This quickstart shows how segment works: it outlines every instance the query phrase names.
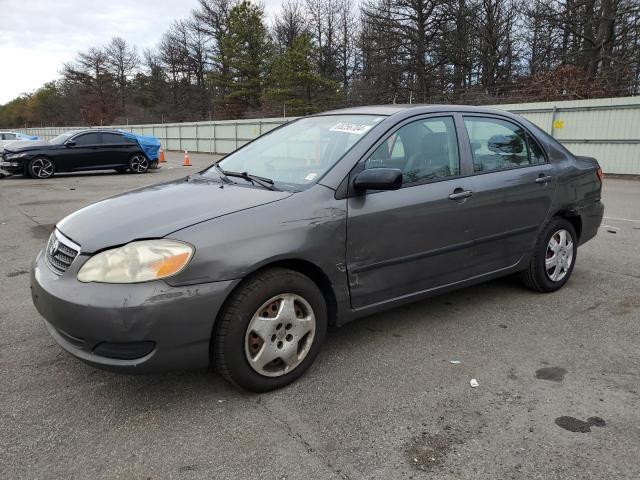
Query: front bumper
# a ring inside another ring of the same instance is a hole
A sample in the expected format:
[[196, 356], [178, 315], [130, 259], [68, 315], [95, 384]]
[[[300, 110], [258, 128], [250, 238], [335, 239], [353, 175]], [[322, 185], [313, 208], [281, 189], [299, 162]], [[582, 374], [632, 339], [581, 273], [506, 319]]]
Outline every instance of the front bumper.
[[[161, 281], [127, 285], [115, 284], [83, 283], [76, 280], [78, 268], [90, 257], [80, 254], [65, 273], [57, 276], [45, 263], [44, 252], [39, 253], [31, 271], [31, 291], [34, 304], [45, 320], [45, 324], [50, 334], [62, 348], [82, 360], [99, 368], [130, 373], [143, 373], [191, 368], [203, 368], [209, 365], [210, 340], [215, 319], [224, 300], [238, 281], [228, 281], [177, 287], [172, 287]], [[111, 355], [120, 348], [129, 353], [115, 358], [98, 353], [107, 352]], [[136, 358], [135, 351], [141, 344], [144, 348], [142, 356]]]
[[14, 160], [10, 161], [6, 160], [0, 155], [0, 170], [2, 170], [12, 174], [24, 172], [24, 162], [21, 160]]

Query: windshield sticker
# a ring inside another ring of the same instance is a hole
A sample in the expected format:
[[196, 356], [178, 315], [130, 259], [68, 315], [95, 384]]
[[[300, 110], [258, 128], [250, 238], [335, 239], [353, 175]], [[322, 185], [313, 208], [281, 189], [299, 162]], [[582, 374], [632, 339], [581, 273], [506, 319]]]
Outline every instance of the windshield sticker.
[[345, 123], [339, 123], [334, 126], [330, 128], [330, 131], [343, 132], [352, 134], [361, 135], [368, 131], [372, 126], [355, 124]]
[[319, 174], [315, 173], [309, 173], [305, 178], [305, 180], [310, 181], [314, 180], [317, 176]]

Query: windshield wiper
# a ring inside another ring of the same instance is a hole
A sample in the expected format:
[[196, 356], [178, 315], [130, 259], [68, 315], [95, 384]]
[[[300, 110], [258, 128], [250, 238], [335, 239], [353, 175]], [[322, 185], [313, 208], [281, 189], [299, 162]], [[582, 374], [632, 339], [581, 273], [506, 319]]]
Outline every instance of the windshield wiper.
[[229, 171], [225, 170], [217, 164], [215, 164], [216, 169], [225, 177], [236, 177], [244, 179], [256, 185], [256, 184], [273, 191], [277, 190], [274, 185], [274, 181], [271, 179], [255, 175], [250, 174], [247, 172], [239, 172]]
[[216, 163], [215, 162], [214, 167], [220, 174], [221, 179], [226, 183], [234, 183], [228, 178], [227, 173], [224, 169], [223, 169]]

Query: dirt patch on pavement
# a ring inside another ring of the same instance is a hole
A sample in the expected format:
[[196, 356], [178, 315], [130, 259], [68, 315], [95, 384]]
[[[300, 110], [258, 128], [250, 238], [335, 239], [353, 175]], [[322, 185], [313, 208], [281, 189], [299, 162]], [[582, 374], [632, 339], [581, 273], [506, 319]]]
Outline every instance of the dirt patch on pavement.
[[536, 378], [546, 380], [557, 382], [561, 382], [563, 380], [567, 370], [561, 367], [547, 367], [536, 370]]
[[571, 432], [578, 433], [587, 433], [591, 431], [591, 426], [600, 427], [604, 427], [606, 424], [605, 420], [599, 417], [590, 417], [585, 421], [569, 416], [562, 416], [555, 419], [555, 423], [562, 428]]
[[437, 433], [433, 435], [424, 435], [411, 441], [407, 448], [406, 453], [411, 465], [420, 470], [427, 471], [437, 466], [441, 465], [448, 452], [453, 445], [463, 443], [455, 437], [442, 433]]

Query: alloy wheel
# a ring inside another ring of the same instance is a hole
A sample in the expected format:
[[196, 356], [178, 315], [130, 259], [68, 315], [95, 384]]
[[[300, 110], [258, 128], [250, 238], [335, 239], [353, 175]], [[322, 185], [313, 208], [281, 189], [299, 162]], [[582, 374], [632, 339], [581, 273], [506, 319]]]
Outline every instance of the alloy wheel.
[[52, 162], [48, 159], [44, 158], [38, 158], [32, 161], [31, 168], [31, 172], [38, 178], [47, 178], [53, 175], [54, 170], [54, 166]]
[[245, 353], [247, 360], [251, 366], [258, 374], [269, 377], [277, 377], [287, 374], [300, 365], [307, 355], [313, 343], [316, 327], [316, 319], [311, 305], [301, 296], [289, 293], [285, 293], [271, 298], [256, 311], [248, 325], [245, 337]]
[[140, 155], [136, 155], [131, 158], [130, 165], [131, 170], [137, 173], [143, 173], [147, 171], [148, 167], [148, 161], [145, 156]]
[[567, 274], [571, 267], [573, 260], [573, 242], [571, 234], [566, 229], [560, 229], [553, 234], [550, 239], [547, 248], [545, 259], [545, 270], [548, 277], [551, 281], [558, 282], [562, 280]]

